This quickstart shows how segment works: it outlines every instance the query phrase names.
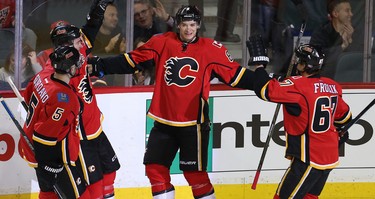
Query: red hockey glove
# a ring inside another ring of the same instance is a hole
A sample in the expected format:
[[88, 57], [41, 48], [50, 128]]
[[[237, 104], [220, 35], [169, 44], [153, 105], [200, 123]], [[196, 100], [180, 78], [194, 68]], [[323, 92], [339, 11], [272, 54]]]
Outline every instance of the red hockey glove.
[[248, 65], [262, 65], [265, 67], [269, 62], [269, 58], [267, 54], [267, 50], [264, 45], [261, 35], [252, 35], [254, 36], [250, 36], [248, 41], [246, 41], [246, 45], [248, 49], [250, 56], [250, 58], [248, 62]]

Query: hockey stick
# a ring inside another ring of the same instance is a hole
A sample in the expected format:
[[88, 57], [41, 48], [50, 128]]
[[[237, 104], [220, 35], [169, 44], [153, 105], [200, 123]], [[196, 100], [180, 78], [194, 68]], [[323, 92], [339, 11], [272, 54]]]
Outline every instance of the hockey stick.
[[342, 128], [341, 131], [340, 136], [342, 136], [347, 132], [350, 127], [357, 123], [360, 118], [375, 104], [375, 99], [373, 99], [358, 115]]
[[[34, 154], [35, 152], [34, 148], [31, 142], [28, 138], [26, 134], [23, 129], [19, 123], [15, 118], [8, 106], [4, 100], [4, 99], [0, 94], [0, 100], [2, 104], [11, 118], [14, 123], [21, 134], [32, 151], [33, 151]], [[56, 193], [60, 199], [65, 199], [67, 198], [63, 192], [60, 188], [60, 187], [55, 184], [53, 186]], [[22, 96], [20, 97], [22, 98], [18, 98], [25, 109], [27, 112], [27, 108], [28, 108]], [[19, 93], [18, 89], [15, 87], [14, 86], [15, 90], [12, 90], [16, 93]], [[11, 79], [10, 80], [11, 82]]]
[[23, 129], [19, 123], [15, 118], [13, 114], [4, 100], [4, 99], [0, 94], [0, 100], [2, 104], [6, 110], [8, 114], [11, 118], [14, 123], [19, 131], [20, 131], [21, 134], [26, 141], [31, 150], [34, 152], [34, 148], [31, 142], [28, 138], [26, 134]]
[[[266, 140], [258, 166], [253, 182], [251, 187], [254, 191], [256, 188], [257, 184], [263, 164], [269, 145], [272, 136], [274, 132], [274, 128], [279, 112], [281, 104], [277, 104], [274, 114], [268, 133]], [[306, 26], [306, 22], [304, 20], [301, 25], [300, 31], [298, 37], [296, 41], [295, 48], [297, 48], [303, 35]], [[292, 59], [287, 71], [286, 77], [292, 76], [291, 75], [293, 68], [294, 63], [295, 65], [296, 56], [294, 50], [293, 52]]]
[[12, 80], [11, 76], [10, 75], [7, 79], [7, 81], [11, 87], [13, 91], [19, 100], [26, 111], [26, 112], [28, 111], [28, 107], [25, 101], [24, 100], [23, 96], [21, 94], [18, 90], [16, 86]]

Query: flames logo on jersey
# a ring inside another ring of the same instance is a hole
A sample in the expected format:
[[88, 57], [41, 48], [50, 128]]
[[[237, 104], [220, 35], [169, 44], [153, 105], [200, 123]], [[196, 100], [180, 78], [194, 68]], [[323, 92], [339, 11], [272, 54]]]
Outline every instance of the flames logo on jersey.
[[179, 58], [175, 57], [172, 57], [166, 61], [166, 64], [164, 65], [165, 69], [164, 79], [168, 86], [175, 85], [182, 87], [185, 87], [191, 84], [196, 78], [196, 77], [192, 75], [198, 71], [199, 67], [199, 66], [196, 60], [192, 58], [188, 57]]
[[93, 98], [93, 92], [91, 87], [90, 86], [90, 82], [87, 76], [87, 72], [86, 75], [81, 80], [78, 86], [79, 92], [80, 93], [82, 94], [84, 102], [90, 104], [92, 102]]

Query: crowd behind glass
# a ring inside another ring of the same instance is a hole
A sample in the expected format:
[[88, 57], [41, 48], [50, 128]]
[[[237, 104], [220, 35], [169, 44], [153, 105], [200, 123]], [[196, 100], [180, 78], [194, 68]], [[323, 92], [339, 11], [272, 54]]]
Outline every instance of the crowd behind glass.
[[[147, 41], [152, 35], [167, 31], [174, 31], [174, 14], [181, 5], [194, 4], [198, 6], [203, 14], [203, 22], [198, 36], [209, 37], [221, 42], [228, 48], [234, 59], [243, 65], [247, 65], [248, 55], [245, 44], [246, 39], [252, 34], [262, 34], [266, 45], [269, 49], [268, 54], [271, 60], [268, 71], [278, 73], [284, 73], [290, 62], [296, 38], [299, 33], [301, 24], [306, 20], [306, 27], [302, 43], [309, 43], [313, 32], [333, 18], [327, 12], [327, 0], [253, 0], [249, 1], [199, 0], [152, 0], [148, 1], [142, 0], [127, 1], [123, 0], [116, 0], [115, 5], [107, 8], [103, 24], [94, 44], [93, 55], [106, 56], [126, 52], [135, 48]], [[61, 20], [80, 27], [84, 24], [91, 0], [9, 0], [4, 3], [14, 3], [13, 8], [0, 4], [0, 21], [2, 25], [0, 33], [0, 90], [11, 90], [6, 81], [7, 76], [12, 76], [18, 86], [23, 87], [32, 76], [43, 68], [43, 63], [38, 63], [37, 56], [39, 52], [52, 47], [50, 36], [51, 24]], [[372, 22], [373, 2], [366, 0], [351, 0], [348, 16], [353, 29], [349, 43], [332, 63], [327, 63], [326, 67], [335, 68], [336, 73], [330, 74], [332, 78], [340, 82], [361, 82], [366, 83], [375, 81], [375, 60], [372, 60], [373, 28]], [[142, 74], [128, 75], [113, 75], [94, 79], [95, 86], [128, 86], [153, 85], [153, 66], [151, 62]], [[10, 23], [4, 16], [13, 9], [17, 10]], [[147, 22], [150, 15], [152, 25]]]

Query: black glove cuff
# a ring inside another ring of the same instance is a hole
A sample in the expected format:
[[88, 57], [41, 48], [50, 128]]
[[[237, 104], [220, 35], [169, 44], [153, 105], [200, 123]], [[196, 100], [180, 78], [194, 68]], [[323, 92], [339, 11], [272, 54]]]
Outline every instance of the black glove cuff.
[[50, 173], [52, 173], [57, 174], [61, 172], [64, 168], [63, 166], [50, 166], [42, 163], [38, 163], [38, 167]]

